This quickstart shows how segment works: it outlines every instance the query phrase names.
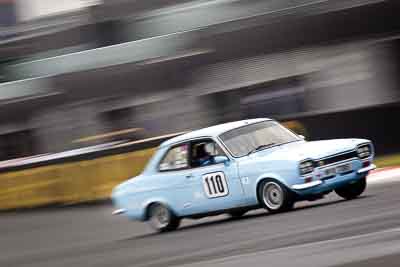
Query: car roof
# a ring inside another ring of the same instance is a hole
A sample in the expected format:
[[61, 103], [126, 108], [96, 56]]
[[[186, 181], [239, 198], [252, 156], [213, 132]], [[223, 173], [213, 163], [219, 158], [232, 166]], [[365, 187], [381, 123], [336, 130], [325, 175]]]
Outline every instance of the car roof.
[[258, 118], [256, 119], [252, 119], [237, 121], [216, 125], [201, 129], [189, 132], [175, 137], [165, 141], [160, 145], [162, 147], [167, 146], [187, 140], [196, 138], [205, 137], [214, 137], [218, 136], [223, 133], [233, 129], [238, 128], [245, 125], [250, 124], [256, 123], [264, 121], [271, 120], [267, 118]]

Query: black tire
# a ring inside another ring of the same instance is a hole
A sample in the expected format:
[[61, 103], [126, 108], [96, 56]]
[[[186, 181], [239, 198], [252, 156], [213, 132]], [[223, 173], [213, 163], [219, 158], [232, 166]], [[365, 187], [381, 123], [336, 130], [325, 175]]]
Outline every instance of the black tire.
[[234, 210], [236, 211], [232, 211], [228, 213], [231, 218], [233, 219], [237, 219], [243, 216], [247, 211], [248, 210]]
[[159, 232], [165, 232], [174, 230], [178, 228], [181, 220], [167, 207], [164, 205], [159, 203], [155, 203], [150, 205], [148, 209], [148, 221], [151, 227], [155, 230]]
[[356, 182], [339, 188], [334, 191], [341, 197], [347, 200], [349, 200], [354, 199], [358, 197], [365, 191], [367, 183], [365, 177], [363, 177]]
[[284, 185], [278, 181], [273, 179], [264, 179], [258, 187], [258, 198], [260, 205], [272, 213], [277, 213], [290, 210], [294, 207], [294, 196], [292, 192]]

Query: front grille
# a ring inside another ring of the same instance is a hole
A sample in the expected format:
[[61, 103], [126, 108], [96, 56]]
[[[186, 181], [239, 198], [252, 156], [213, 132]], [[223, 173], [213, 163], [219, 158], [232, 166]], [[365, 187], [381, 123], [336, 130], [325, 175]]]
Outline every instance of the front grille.
[[332, 164], [338, 162], [347, 160], [353, 158], [358, 158], [357, 153], [356, 151], [353, 151], [333, 156], [325, 158], [318, 160], [315, 161], [315, 167], [321, 167]]

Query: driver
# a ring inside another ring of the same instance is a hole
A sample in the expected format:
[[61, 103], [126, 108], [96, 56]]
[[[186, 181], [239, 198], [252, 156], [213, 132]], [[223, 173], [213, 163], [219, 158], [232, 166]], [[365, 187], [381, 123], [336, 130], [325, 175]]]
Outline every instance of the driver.
[[200, 144], [196, 149], [196, 154], [198, 166], [205, 166], [211, 164], [213, 164], [213, 160], [214, 158], [211, 154], [211, 153], [206, 150], [208, 150], [206, 146], [209, 144]]

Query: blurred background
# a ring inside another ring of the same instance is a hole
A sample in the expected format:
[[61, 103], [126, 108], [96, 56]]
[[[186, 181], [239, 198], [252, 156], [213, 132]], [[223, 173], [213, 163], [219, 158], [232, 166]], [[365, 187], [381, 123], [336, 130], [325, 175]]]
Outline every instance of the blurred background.
[[0, 209], [5, 209], [62, 203], [84, 202], [107, 198], [114, 185], [138, 173], [154, 149], [161, 141], [182, 132], [228, 121], [259, 117], [273, 117], [311, 140], [334, 138], [360, 137], [373, 140], [378, 156], [394, 155], [400, 151], [399, 135], [400, 93], [400, 5], [399, 1], [369, 0], [106, 0], [99, 1], [70, 0], [0, 0]]

